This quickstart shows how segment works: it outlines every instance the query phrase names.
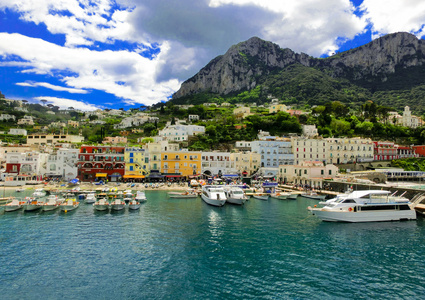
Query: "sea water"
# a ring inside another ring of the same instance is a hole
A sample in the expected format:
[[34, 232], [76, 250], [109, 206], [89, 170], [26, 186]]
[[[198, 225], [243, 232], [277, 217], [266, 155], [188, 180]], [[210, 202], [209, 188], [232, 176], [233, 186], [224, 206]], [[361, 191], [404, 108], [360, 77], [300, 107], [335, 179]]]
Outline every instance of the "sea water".
[[92, 205], [83, 204], [74, 212], [0, 212], [0, 299], [288, 299], [319, 299], [330, 298], [349, 299], [368, 298], [419, 299], [425, 296], [425, 269], [424, 265], [425, 243], [425, 224], [422, 217], [415, 221], [354, 224], [322, 222], [307, 212], [307, 206], [317, 204], [314, 200], [300, 198], [296, 201], [271, 199], [267, 201], [252, 199], [243, 206], [226, 205], [220, 208], [207, 205], [200, 199], [170, 199], [164, 191], [146, 191], [147, 200], [138, 211], [94, 212]]

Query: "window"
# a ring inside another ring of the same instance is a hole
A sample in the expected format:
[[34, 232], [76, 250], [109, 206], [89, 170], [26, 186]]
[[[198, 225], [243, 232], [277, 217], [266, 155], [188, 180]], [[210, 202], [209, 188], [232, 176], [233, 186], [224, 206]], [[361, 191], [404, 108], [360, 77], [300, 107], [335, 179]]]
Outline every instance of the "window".
[[324, 175], [324, 170], [321, 170], [321, 175]]
[[132, 166], [130, 166], [129, 170], [132, 171], [134, 170], [134, 167]]
[[132, 158], [130, 158], [129, 162], [132, 163], [134, 163], [134, 159]]
[[130, 158], [133, 158], [134, 157], [134, 153], [132, 152], [130, 152], [129, 155]]
[[307, 174], [307, 170], [305, 168], [304, 172], [305, 176]]
[[332, 175], [332, 170], [329, 170], [329, 175]]

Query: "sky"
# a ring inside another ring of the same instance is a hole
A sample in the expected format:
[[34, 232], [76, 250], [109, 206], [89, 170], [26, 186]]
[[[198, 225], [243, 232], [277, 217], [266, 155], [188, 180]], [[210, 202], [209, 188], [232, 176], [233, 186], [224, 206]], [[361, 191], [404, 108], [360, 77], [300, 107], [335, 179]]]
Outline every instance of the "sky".
[[413, 33], [419, 38], [425, 37], [425, 1], [421, 0], [190, 0], [170, 1], [158, 0], [0, 0], [0, 90], [7, 98], [38, 103], [42, 99], [63, 109], [71, 107], [85, 111], [109, 108], [122, 108], [126, 110], [169, 100], [184, 81], [194, 75], [213, 58], [224, 53], [233, 45], [255, 36], [298, 52], [303, 52], [315, 57], [323, 57], [363, 45], [385, 34], [403, 31]]

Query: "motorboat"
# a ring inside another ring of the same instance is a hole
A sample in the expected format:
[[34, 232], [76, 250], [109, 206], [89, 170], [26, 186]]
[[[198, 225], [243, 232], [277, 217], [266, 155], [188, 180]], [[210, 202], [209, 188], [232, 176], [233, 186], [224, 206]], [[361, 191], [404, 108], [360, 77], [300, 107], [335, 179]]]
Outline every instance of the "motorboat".
[[15, 192], [22, 192], [25, 190], [22, 188], [19, 188], [15, 189]]
[[96, 202], [96, 197], [95, 193], [89, 193], [88, 195], [87, 193], [85, 200], [83, 201], [87, 204], [92, 204]]
[[33, 211], [37, 210], [41, 208], [44, 202], [34, 197], [25, 197], [25, 202], [23, 206], [24, 211]]
[[269, 198], [270, 194], [264, 193], [256, 193], [251, 196], [254, 198], [260, 200], [267, 201]]
[[135, 198], [135, 200], [139, 202], [139, 203], [143, 203], [147, 201], [147, 199], [144, 191], [137, 191]]
[[301, 194], [302, 197], [310, 199], [319, 200], [324, 200], [326, 197], [326, 195], [319, 195], [316, 191], [310, 190]]
[[60, 207], [61, 211], [67, 212], [70, 211], [77, 209], [79, 206], [79, 202], [74, 198], [67, 198], [64, 202], [60, 204]]
[[321, 208], [313, 207], [307, 207], [311, 213], [324, 221], [337, 222], [365, 222], [388, 221], [411, 220], [416, 220], [416, 214], [413, 208], [410, 201], [406, 197], [390, 195], [390, 191], [380, 190], [366, 190], [362, 191], [355, 191], [337, 201], [331, 202]]
[[193, 190], [188, 190], [184, 192], [168, 192], [169, 199], [170, 198], [183, 198], [181, 199], [188, 198], [196, 198], [198, 197], [198, 193]]
[[117, 211], [121, 210], [125, 208], [125, 203], [121, 198], [117, 198], [113, 200], [110, 205], [111, 209]]
[[271, 194], [270, 193], [270, 197], [276, 199], [283, 200], [287, 199], [288, 196], [292, 194], [288, 192], [276, 192]]
[[201, 197], [203, 201], [210, 205], [217, 206], [223, 206], [227, 200], [223, 186], [217, 185], [203, 185], [202, 190]]
[[32, 197], [36, 198], [40, 198], [46, 196], [46, 193], [44, 189], [42, 188], [38, 188], [40, 189], [34, 189], [36, 190], [32, 193]]
[[44, 211], [51, 211], [57, 209], [64, 200], [65, 199], [61, 199], [56, 195], [51, 195], [47, 197], [47, 200], [44, 204], [43, 202], [42, 209]]
[[109, 209], [110, 205], [106, 198], [99, 198], [93, 205], [94, 209], [98, 211], [105, 211]]
[[16, 211], [22, 209], [24, 204], [25, 204], [25, 201], [22, 201], [22, 199], [14, 198], [13, 200], [5, 205], [4, 204], [4, 208], [5, 212], [9, 212]]
[[141, 205], [140, 202], [134, 199], [130, 201], [129, 200], [128, 207], [131, 210], [135, 210], [139, 209]]
[[291, 200], [297, 200], [298, 196], [302, 194], [302, 192], [298, 191], [292, 191], [291, 193], [290, 191], [290, 195], [288, 195], [286, 199]]
[[224, 188], [226, 196], [226, 202], [233, 204], [242, 205], [247, 201], [247, 197], [244, 192], [243, 189], [237, 186], [233, 186], [229, 185], [231, 186], [224, 186]]

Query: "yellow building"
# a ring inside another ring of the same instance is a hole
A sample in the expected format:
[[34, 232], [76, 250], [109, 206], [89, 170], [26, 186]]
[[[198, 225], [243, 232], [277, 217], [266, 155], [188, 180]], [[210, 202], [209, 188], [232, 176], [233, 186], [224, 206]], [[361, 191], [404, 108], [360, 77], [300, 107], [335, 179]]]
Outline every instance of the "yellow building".
[[201, 152], [191, 151], [165, 151], [161, 153], [161, 166], [162, 174], [167, 178], [180, 178], [185, 177], [187, 178], [194, 175], [200, 174], [201, 170]]
[[287, 110], [287, 106], [283, 104], [272, 104], [271, 106], [270, 104], [269, 111], [270, 115], [272, 113], [276, 113], [281, 111], [286, 112]]
[[149, 173], [149, 156], [146, 150], [141, 148], [133, 147], [125, 148], [124, 156], [125, 164], [125, 170], [124, 179], [129, 180], [133, 179], [138, 180], [145, 178]]

